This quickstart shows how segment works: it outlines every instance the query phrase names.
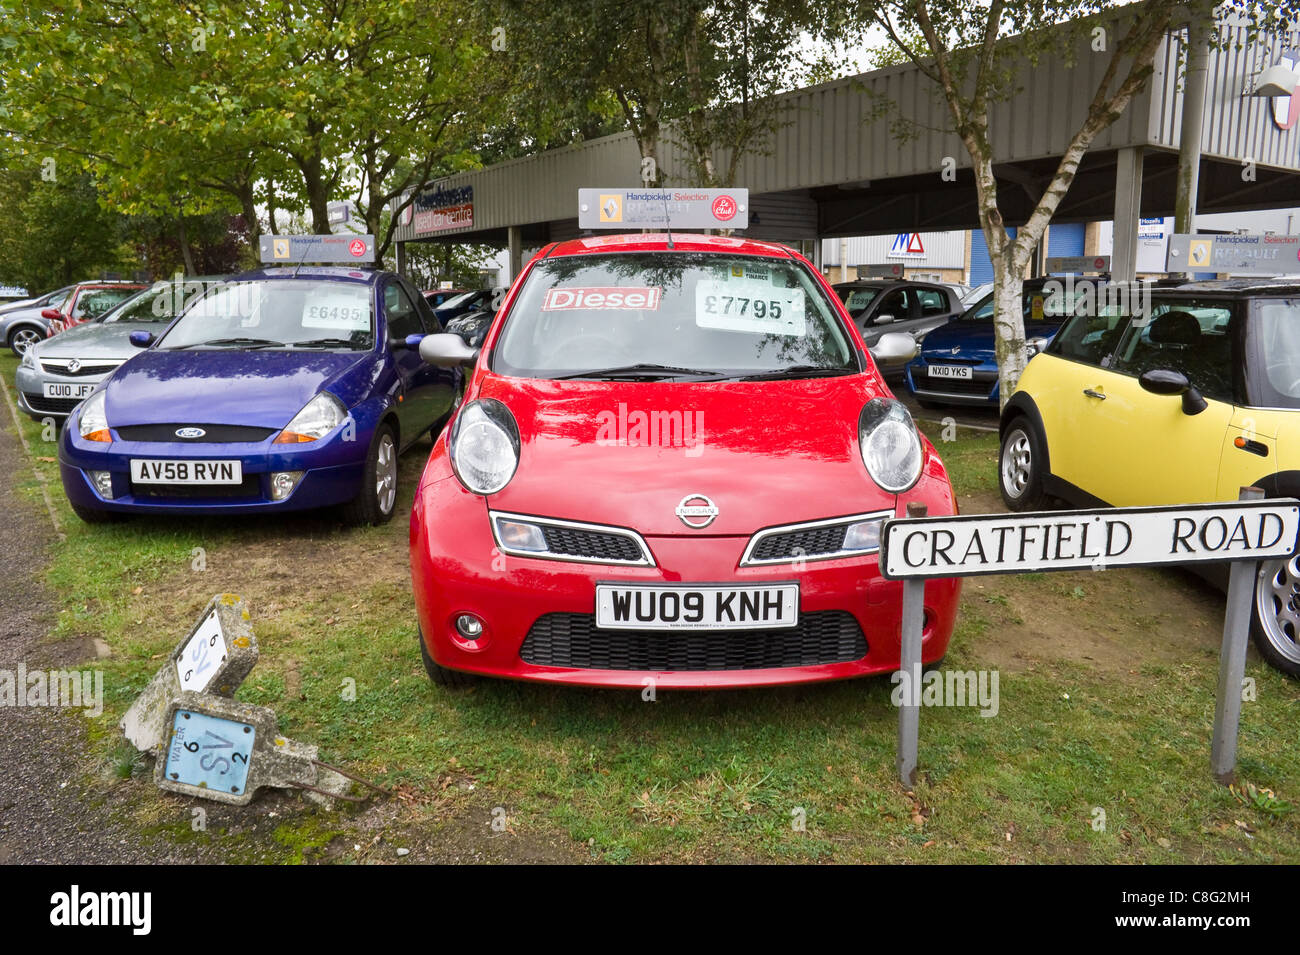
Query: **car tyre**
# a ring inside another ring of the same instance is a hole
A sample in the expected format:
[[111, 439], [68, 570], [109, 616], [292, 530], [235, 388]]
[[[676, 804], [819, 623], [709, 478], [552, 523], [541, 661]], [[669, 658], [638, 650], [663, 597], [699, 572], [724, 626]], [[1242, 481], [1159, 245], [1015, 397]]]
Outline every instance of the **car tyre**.
[[124, 515], [120, 513], [93, 509], [69, 502], [73, 512], [81, 521], [87, 524], [102, 524], [119, 522], [124, 519]]
[[1300, 679], [1300, 556], [1284, 560], [1261, 562], [1257, 575], [1251, 627], [1252, 637], [1258, 651], [1270, 665], [1294, 679]]
[[398, 449], [394, 429], [390, 424], [382, 423], [375, 430], [366, 458], [361, 489], [355, 499], [343, 507], [343, 517], [346, 523], [354, 525], [380, 525], [392, 519], [396, 509], [398, 470]]
[[430, 679], [435, 685], [451, 688], [463, 688], [474, 684], [479, 680], [476, 675], [443, 667], [434, 660], [429, 653], [421, 631], [417, 628], [417, 637], [420, 647], [423, 664]]
[[15, 356], [21, 358], [28, 348], [43, 341], [44, 337], [36, 329], [29, 326], [21, 326], [11, 331], [8, 337], [7, 344]]
[[1024, 511], [1043, 506], [1046, 500], [1044, 489], [1044, 443], [1036, 428], [1023, 416], [1018, 416], [1011, 421], [1003, 432], [998, 461], [999, 486], [1004, 503], [1011, 511]]

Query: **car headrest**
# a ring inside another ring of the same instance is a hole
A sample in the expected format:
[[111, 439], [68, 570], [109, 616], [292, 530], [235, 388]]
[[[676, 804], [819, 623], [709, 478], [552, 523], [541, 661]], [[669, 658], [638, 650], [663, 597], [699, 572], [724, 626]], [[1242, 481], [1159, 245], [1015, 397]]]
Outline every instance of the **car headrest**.
[[1201, 334], [1200, 324], [1195, 316], [1185, 311], [1172, 311], [1163, 314], [1156, 318], [1150, 327], [1149, 340], [1154, 343], [1161, 344], [1193, 345], [1197, 343]]

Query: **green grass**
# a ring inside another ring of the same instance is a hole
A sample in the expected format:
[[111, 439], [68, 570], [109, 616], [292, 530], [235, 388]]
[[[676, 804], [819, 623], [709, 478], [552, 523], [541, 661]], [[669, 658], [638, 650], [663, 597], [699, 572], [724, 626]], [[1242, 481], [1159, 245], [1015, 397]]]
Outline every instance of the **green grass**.
[[[1000, 671], [1000, 713], [984, 719], [975, 708], [927, 708], [921, 718], [921, 781], [907, 794], [893, 775], [897, 718], [887, 678], [759, 691], [660, 694], [648, 703], [638, 693], [559, 688], [490, 681], [457, 693], [432, 686], [423, 673], [416, 648], [402, 517], [387, 527], [347, 532], [324, 517], [247, 522], [137, 520], [94, 528], [79, 524], [62, 501], [54, 465], [38, 462], [50, 480], [68, 539], [54, 545], [46, 580], [60, 607], [53, 638], [93, 634], [108, 642], [106, 715], [92, 724], [91, 749], [112, 785], [130, 786], [141, 835], [189, 838], [189, 814], [155, 791], [122, 747], [116, 721], [215, 591], [239, 591], [253, 610], [262, 660], [237, 697], [276, 708], [284, 734], [321, 745], [321, 757], [409, 794], [387, 825], [405, 834], [456, 829], [484, 838], [494, 807], [504, 808], [518, 843], [537, 837], [572, 848], [572, 857], [608, 861], [1267, 862], [1300, 861], [1300, 831], [1292, 808], [1300, 799], [1299, 686], [1252, 660], [1259, 700], [1245, 704], [1239, 774], [1251, 788], [1233, 792], [1211, 782], [1208, 755], [1217, 659], [1202, 651], [1175, 661], [1144, 662], [1142, 629], [1131, 632], [1132, 673], [1119, 676], [1097, 665], [1031, 658], [1022, 669]], [[989, 639], [1008, 623], [1012, 601], [1068, 602], [1069, 619], [1084, 629], [1092, 622], [1088, 586], [1077, 596], [1054, 575], [1028, 574], [967, 588], [947, 666], [961, 670], [993, 668]], [[289, 861], [321, 857], [326, 845], [353, 824], [348, 814], [326, 815], [305, 808], [277, 820], [269, 850], [230, 838], [235, 856]], [[961, 431], [954, 442], [935, 441], [961, 494], [995, 490], [996, 436]], [[409, 496], [422, 453], [403, 459], [403, 479]], [[21, 473], [15, 477], [43, 513], [38, 481]], [[208, 570], [193, 570], [193, 548], [203, 547]], [[357, 684], [354, 702], [341, 693], [347, 679]], [[2, 359], [0, 373], [12, 382], [13, 360]], [[1098, 808], [1106, 813], [1104, 832], [1092, 827]]]

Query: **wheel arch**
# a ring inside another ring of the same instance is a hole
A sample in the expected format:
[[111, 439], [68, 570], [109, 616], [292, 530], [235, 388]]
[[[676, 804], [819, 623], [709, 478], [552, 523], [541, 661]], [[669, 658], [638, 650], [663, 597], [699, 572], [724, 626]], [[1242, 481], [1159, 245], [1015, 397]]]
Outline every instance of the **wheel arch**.
[[1044, 474], [1050, 474], [1050, 453], [1048, 445], [1048, 438], [1041, 414], [1033, 398], [1022, 392], [1015, 392], [1000, 413], [999, 428], [999, 441], [1003, 439], [1010, 424], [1016, 417], [1023, 416], [1036, 428], [1042, 443], [1042, 469]]

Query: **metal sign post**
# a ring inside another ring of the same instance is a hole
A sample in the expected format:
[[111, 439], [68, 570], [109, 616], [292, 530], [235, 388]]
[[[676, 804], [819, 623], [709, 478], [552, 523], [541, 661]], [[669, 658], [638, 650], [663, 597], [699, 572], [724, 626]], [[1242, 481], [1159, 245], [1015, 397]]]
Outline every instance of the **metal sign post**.
[[[905, 688], [899, 712], [897, 767], [902, 783], [909, 788], [913, 787], [918, 763], [920, 686], [912, 681], [912, 675], [919, 672], [921, 665], [925, 578], [907, 579], [903, 586], [900, 667]], [[907, 505], [908, 518], [924, 518], [928, 512], [926, 504], [913, 502]]]
[[908, 517], [886, 521], [881, 534], [880, 572], [884, 578], [904, 580], [900, 663], [904, 687], [900, 706], [897, 765], [902, 783], [913, 786], [918, 763], [919, 683], [925, 579], [977, 575], [1219, 562], [1232, 563], [1220, 660], [1211, 761], [1215, 780], [1225, 783], [1233, 780], [1241, 709], [1241, 692], [1256, 575], [1260, 560], [1292, 558], [1300, 541], [1300, 501], [1288, 498], [1266, 500], [1260, 488], [1242, 488], [1237, 503], [926, 518], [924, 505], [908, 504]]

